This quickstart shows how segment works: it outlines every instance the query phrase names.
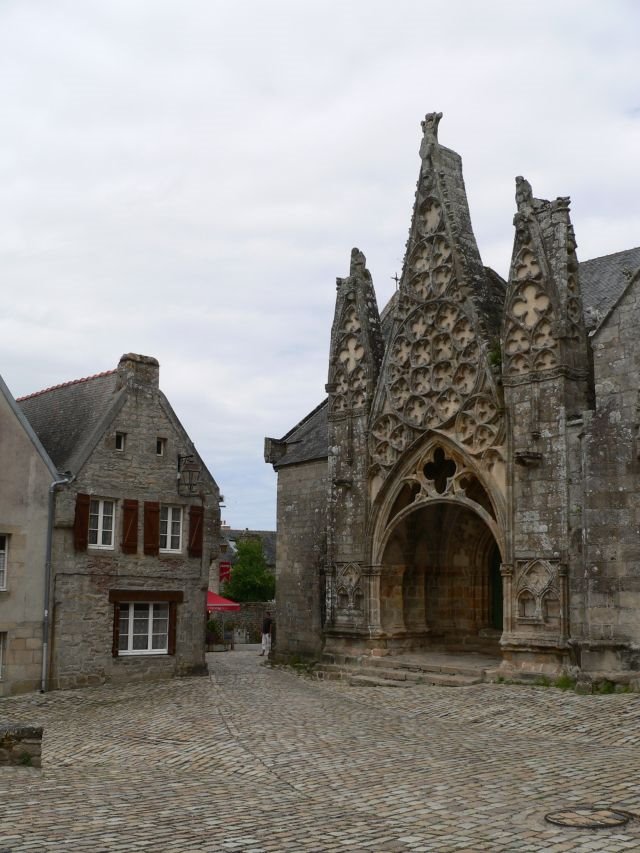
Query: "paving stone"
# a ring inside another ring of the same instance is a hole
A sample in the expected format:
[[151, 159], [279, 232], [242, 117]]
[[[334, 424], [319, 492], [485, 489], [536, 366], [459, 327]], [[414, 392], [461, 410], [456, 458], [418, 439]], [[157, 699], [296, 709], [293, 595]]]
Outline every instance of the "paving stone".
[[238, 648], [230, 655], [209, 655], [211, 676], [151, 684], [108, 686], [0, 699], [0, 715], [6, 722], [43, 724], [43, 768], [5, 768], [0, 776], [0, 800], [3, 804], [0, 851], [207, 851], [275, 853], [348, 851], [354, 853], [532, 851], [625, 851], [640, 849], [640, 820], [634, 817], [624, 827], [596, 830], [556, 827], [544, 821], [547, 812], [591, 806], [640, 814], [640, 697], [633, 694], [581, 695], [545, 688], [483, 683], [457, 689], [409, 683], [408, 688], [351, 686], [345, 681], [318, 681], [265, 665], [252, 648]]

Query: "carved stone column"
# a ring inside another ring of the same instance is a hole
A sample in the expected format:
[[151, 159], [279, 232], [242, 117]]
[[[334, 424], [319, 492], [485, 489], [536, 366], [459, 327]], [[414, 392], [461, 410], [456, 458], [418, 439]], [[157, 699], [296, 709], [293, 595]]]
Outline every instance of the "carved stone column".
[[511, 635], [514, 629], [513, 610], [513, 565], [502, 563], [500, 568], [503, 584], [503, 625], [505, 633]]
[[365, 582], [366, 596], [367, 619], [370, 636], [382, 634], [381, 617], [380, 588], [380, 581], [382, 570], [382, 565], [374, 565], [372, 566], [364, 567], [362, 575]]
[[326, 568], [325, 577], [325, 599], [324, 604], [325, 624], [325, 628], [332, 628], [335, 622], [335, 591], [336, 569], [335, 565], [331, 565]]
[[565, 642], [568, 638], [570, 634], [569, 627], [569, 601], [568, 578], [568, 567], [564, 564], [560, 564], [558, 568], [558, 581], [560, 604], [560, 638], [561, 642]]

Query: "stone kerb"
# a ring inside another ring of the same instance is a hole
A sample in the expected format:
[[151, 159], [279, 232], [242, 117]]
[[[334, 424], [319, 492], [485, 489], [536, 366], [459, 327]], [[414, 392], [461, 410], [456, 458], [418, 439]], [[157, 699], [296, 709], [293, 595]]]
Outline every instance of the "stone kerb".
[[43, 728], [39, 726], [7, 724], [0, 724], [0, 766], [22, 766], [41, 767], [41, 748]]

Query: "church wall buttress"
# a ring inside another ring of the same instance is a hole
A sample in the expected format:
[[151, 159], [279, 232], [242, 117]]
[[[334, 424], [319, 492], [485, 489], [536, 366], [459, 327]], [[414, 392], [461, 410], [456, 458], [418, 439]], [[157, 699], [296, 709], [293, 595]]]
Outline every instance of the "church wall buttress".
[[327, 623], [329, 627], [363, 628], [371, 623], [368, 612], [369, 584], [367, 575], [365, 535], [368, 509], [367, 482], [368, 458], [367, 423], [383, 350], [379, 316], [370, 275], [365, 266], [365, 256], [355, 248], [351, 257], [350, 276], [337, 280], [337, 299], [331, 342], [328, 390], [329, 397], [328, 434], [329, 453], [328, 482]]
[[589, 373], [586, 336], [582, 317], [573, 232], [568, 213], [568, 198], [550, 202], [534, 199], [528, 183], [519, 177], [517, 184], [516, 236], [505, 310], [502, 351], [505, 400], [511, 428], [509, 468], [511, 523], [509, 564], [513, 567], [512, 594], [511, 641], [517, 644], [526, 638], [531, 644], [564, 646], [570, 633], [567, 570], [574, 576], [581, 571], [580, 516], [577, 501], [581, 486], [579, 438], [583, 414], [589, 405]]

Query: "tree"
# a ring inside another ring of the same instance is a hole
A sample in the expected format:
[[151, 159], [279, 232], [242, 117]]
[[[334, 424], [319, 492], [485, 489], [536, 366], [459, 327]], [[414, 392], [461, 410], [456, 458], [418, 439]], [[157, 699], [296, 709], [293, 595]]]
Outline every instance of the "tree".
[[237, 542], [237, 556], [232, 571], [230, 580], [223, 585], [223, 595], [238, 602], [261, 602], [273, 600], [275, 593], [275, 579], [273, 575], [268, 569], [264, 555], [261, 541], [257, 539], [248, 539]]

